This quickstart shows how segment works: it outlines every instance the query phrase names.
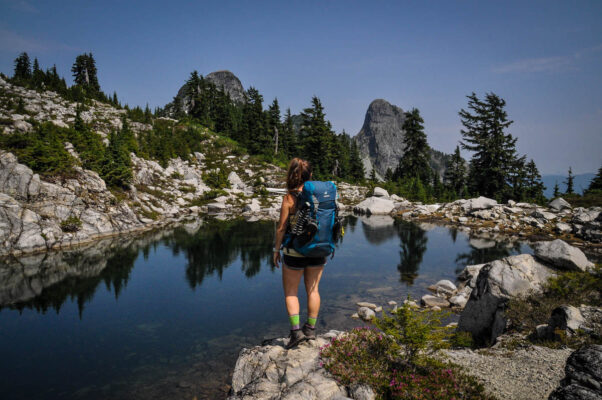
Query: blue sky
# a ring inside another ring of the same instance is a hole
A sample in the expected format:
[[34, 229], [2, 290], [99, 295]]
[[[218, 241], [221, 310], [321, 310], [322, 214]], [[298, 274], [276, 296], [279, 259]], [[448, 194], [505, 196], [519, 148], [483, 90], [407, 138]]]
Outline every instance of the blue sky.
[[282, 108], [290, 107], [294, 114], [308, 106], [312, 95], [320, 97], [334, 128], [354, 135], [360, 130], [368, 104], [380, 97], [407, 110], [413, 106], [421, 110], [431, 147], [451, 153], [460, 139], [458, 111], [467, 104], [465, 96], [473, 91], [480, 95], [491, 90], [505, 99], [513, 124], [510, 131], [518, 137], [518, 151], [534, 159], [543, 173], [564, 173], [571, 165], [575, 173], [595, 172], [602, 163], [602, 1], [557, 2], [553, 1], [488, 2], [484, 1], [329, 1], [315, 2], [215, 1], [66, 1], [0, 0], [0, 71], [12, 75], [13, 59], [23, 50], [38, 58], [43, 68], [55, 63], [61, 74], [70, 79], [69, 69], [77, 54], [92, 51], [97, 61], [100, 84], [105, 92], [116, 90], [121, 100], [133, 105], [161, 106], [169, 102], [194, 68], [203, 74], [220, 69], [231, 69], [246, 87], [258, 87], [268, 104], [277, 96]]

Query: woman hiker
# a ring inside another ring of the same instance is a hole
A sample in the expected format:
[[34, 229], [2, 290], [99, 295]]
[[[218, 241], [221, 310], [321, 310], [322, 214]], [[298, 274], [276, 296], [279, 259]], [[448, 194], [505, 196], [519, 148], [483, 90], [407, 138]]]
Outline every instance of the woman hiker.
[[[320, 307], [320, 295], [318, 289], [319, 284], [327, 257], [306, 257], [286, 246], [283, 250], [283, 265], [282, 274], [285, 302], [291, 327], [290, 340], [285, 347], [289, 349], [294, 347], [301, 342], [305, 340], [315, 339], [315, 327]], [[294, 226], [297, 209], [297, 199], [303, 188], [304, 183], [312, 178], [312, 173], [310, 163], [299, 158], [293, 158], [289, 164], [286, 183], [287, 187], [287, 193], [283, 199], [273, 252], [273, 259], [275, 266], [279, 267], [281, 260], [280, 248], [286, 233]], [[308, 301], [307, 307], [308, 313], [308, 320], [301, 328], [299, 319], [300, 307], [298, 296], [298, 287], [302, 276], [303, 277]]]

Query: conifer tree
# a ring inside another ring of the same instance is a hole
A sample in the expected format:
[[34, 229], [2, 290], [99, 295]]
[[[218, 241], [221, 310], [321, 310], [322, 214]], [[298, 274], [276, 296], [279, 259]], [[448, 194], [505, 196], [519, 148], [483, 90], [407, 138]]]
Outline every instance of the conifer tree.
[[534, 161], [531, 159], [529, 163], [526, 166], [526, 173], [527, 187], [526, 192], [528, 200], [534, 201], [540, 203], [544, 201], [545, 199], [544, 195], [545, 187], [541, 179], [541, 176]]
[[510, 173], [516, 160], [516, 150], [515, 146], [516, 140], [512, 135], [505, 132], [514, 121], [509, 120], [504, 109], [506, 102], [493, 93], [486, 94], [484, 100], [479, 99], [474, 92], [468, 97], [468, 111], [462, 109], [459, 113], [463, 127], [461, 131], [463, 139], [461, 143], [462, 148], [474, 152], [470, 164], [469, 177], [468, 181], [472, 192], [489, 197], [496, 197], [503, 193], [507, 196], [510, 191], [508, 187], [509, 183]]
[[131, 164], [131, 160], [128, 151], [121, 135], [112, 131], [109, 136], [109, 143], [106, 150], [104, 159], [101, 168], [101, 176], [105, 181], [108, 186], [113, 186], [126, 189], [133, 178]]
[[14, 74], [13, 79], [20, 83], [24, 83], [30, 80], [32, 75], [31, 66], [31, 62], [29, 57], [27, 53], [23, 51], [14, 61]]
[[464, 159], [461, 157], [459, 145], [458, 145], [455, 150], [454, 154], [452, 156], [444, 177], [445, 184], [456, 196], [460, 196], [463, 188], [466, 183], [466, 168]]
[[331, 173], [333, 160], [332, 155], [332, 138], [333, 134], [331, 130], [330, 123], [326, 121], [325, 116], [324, 109], [319, 98], [315, 96], [312, 99], [312, 107], [304, 109], [302, 115], [303, 123], [301, 129], [301, 133], [304, 143], [303, 153], [308, 160], [312, 163], [314, 175], [318, 177], [325, 176]]
[[284, 122], [282, 125], [282, 132], [280, 136], [281, 146], [284, 153], [288, 158], [292, 158], [296, 156], [300, 155], [299, 146], [297, 139], [297, 136], [294, 130], [292, 117], [291, 112], [289, 107], [286, 112]]
[[276, 137], [280, 142], [280, 134], [282, 131], [282, 125], [280, 113], [280, 109], [279, 104], [276, 97], [268, 108], [266, 118], [266, 126], [267, 130], [266, 135], [272, 137], [275, 144], [282, 148], [281, 143], [276, 143]]
[[558, 187], [558, 182], [556, 181], [554, 186], [553, 193], [553, 197], [556, 198], [560, 196], [559, 185]]
[[403, 141], [404, 151], [394, 175], [398, 179], [403, 179], [416, 177], [424, 183], [429, 183], [431, 176], [431, 168], [429, 164], [430, 155], [430, 151], [423, 125], [424, 121], [420, 115], [419, 110], [415, 108], [410, 111], [405, 113], [405, 118], [403, 126], [405, 133]]
[[98, 81], [96, 63], [91, 52], [87, 54], [78, 55], [71, 69], [74, 79], [75, 85], [83, 89], [86, 95], [90, 96], [95, 98], [100, 95], [100, 86]]
[[596, 176], [593, 178], [585, 192], [586, 194], [591, 193], [595, 191], [602, 191], [602, 166], [601, 166], [598, 171]]
[[574, 177], [572, 171], [572, 167], [569, 167], [567, 180], [563, 182], [566, 184], [566, 189], [565, 193], [568, 194], [574, 194]]
[[378, 181], [377, 179], [376, 172], [375, 168], [372, 168], [370, 175], [370, 181], [373, 183], [377, 183]]
[[385, 178], [384, 178], [386, 182], [391, 182], [393, 179], [393, 170], [392, 172], [391, 168], [387, 168], [385, 175]]
[[271, 154], [273, 149], [272, 146], [272, 137], [267, 134], [265, 116], [263, 112], [263, 97], [255, 87], [250, 87], [247, 91], [247, 96], [248, 100], [243, 109], [243, 117], [241, 133], [238, 140], [245, 145], [252, 154]]
[[365, 177], [364, 165], [363, 164], [356, 141], [352, 139], [351, 143], [350, 154], [350, 174], [351, 178], [357, 182], [363, 181]]

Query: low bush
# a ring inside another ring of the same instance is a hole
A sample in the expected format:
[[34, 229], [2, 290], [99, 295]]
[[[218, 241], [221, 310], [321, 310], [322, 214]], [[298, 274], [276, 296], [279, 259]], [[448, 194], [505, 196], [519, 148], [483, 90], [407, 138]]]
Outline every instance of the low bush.
[[208, 172], [202, 175], [202, 179], [207, 185], [213, 189], [224, 189], [230, 187], [230, 183], [228, 179], [228, 174], [223, 168], [219, 168], [219, 169]]
[[374, 320], [375, 325], [383, 329], [369, 328], [357, 328], [346, 334], [334, 339], [320, 349], [321, 364], [342, 385], [364, 384], [369, 385], [380, 399], [419, 400], [450, 400], [454, 399], [481, 400], [494, 400], [494, 397], [484, 394], [484, 387], [473, 378], [463, 373], [460, 368], [452, 364], [439, 361], [429, 356], [432, 352], [450, 345], [450, 329], [440, 325], [445, 313], [415, 309], [405, 304], [390, 316], [385, 314], [380, 318]]
[[76, 232], [80, 230], [82, 225], [82, 221], [77, 217], [75, 216], [71, 216], [61, 222], [60, 226], [64, 233], [65, 232], [70, 233]]

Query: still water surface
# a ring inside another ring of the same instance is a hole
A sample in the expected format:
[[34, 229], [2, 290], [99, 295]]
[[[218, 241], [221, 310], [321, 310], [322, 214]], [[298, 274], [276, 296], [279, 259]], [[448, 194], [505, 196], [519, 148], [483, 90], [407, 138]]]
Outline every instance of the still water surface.
[[[0, 261], [0, 399], [84, 399], [226, 398], [231, 371], [241, 347], [255, 345], [265, 338], [285, 336], [289, 328], [283, 301], [280, 270], [273, 267], [270, 260], [274, 236], [274, 223], [204, 220], [135, 238], [119, 238], [99, 242], [82, 249]], [[522, 252], [531, 252], [529, 247], [519, 243], [493, 242], [471, 239], [465, 234], [447, 228], [394, 220], [388, 217], [347, 217], [346, 235], [333, 260], [329, 260], [320, 287], [323, 304], [317, 330], [348, 329], [361, 323], [348, 318], [356, 310], [355, 301], [368, 301], [384, 304], [390, 300], [402, 301], [408, 294], [419, 297], [427, 292], [425, 287], [440, 279], [454, 279], [463, 266], [487, 261]], [[303, 303], [306, 297], [300, 290], [300, 298]]]

